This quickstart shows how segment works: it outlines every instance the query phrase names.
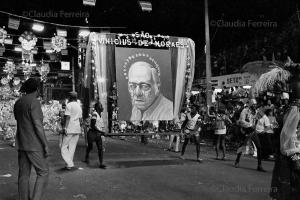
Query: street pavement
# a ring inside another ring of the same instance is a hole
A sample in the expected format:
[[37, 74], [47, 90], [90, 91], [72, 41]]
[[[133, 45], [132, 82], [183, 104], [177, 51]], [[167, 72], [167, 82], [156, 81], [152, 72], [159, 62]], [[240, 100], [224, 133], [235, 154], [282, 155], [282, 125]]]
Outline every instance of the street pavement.
[[[124, 140], [117, 138], [106, 138], [106, 144], [104, 158], [107, 169], [99, 169], [98, 165], [96, 145], [91, 153], [91, 163], [88, 165], [82, 162], [85, 151], [85, 147], [83, 138], [80, 139], [74, 160], [76, 165], [79, 169], [71, 172], [60, 170], [65, 166], [59, 152], [58, 136], [52, 135], [48, 137], [52, 155], [49, 157], [50, 169], [50, 178], [48, 188], [45, 196], [45, 200], [154, 200], [214, 200], [218, 199], [227, 200], [265, 200], [269, 199], [268, 194], [270, 190], [272, 171], [274, 163], [270, 161], [264, 161], [263, 164], [267, 172], [260, 172], [256, 171], [256, 159], [251, 157], [243, 157], [240, 164], [240, 168], [233, 168], [234, 158], [235, 154], [229, 154], [226, 161], [215, 160], [215, 154], [212, 147], [202, 145], [201, 153], [204, 162], [200, 163], [195, 161], [195, 146], [190, 144], [187, 148], [185, 160], [179, 159], [179, 154], [174, 152], [164, 151], [163, 143], [156, 142], [151, 142], [146, 145], [140, 143], [138, 139]], [[17, 199], [17, 177], [18, 173], [17, 154], [16, 150], [4, 142], [0, 142], [0, 200], [13, 200]], [[31, 183], [33, 187], [36, 172], [32, 171]]]

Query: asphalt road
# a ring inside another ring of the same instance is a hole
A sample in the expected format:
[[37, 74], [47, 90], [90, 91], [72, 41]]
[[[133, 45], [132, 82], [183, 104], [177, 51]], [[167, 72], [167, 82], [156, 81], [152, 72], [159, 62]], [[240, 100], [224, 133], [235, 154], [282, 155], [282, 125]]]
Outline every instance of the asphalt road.
[[[268, 194], [270, 187], [273, 166], [274, 162], [264, 161], [263, 164], [267, 172], [260, 172], [256, 171], [256, 161], [254, 158], [244, 157], [240, 164], [240, 168], [233, 168], [234, 155], [228, 155], [228, 160], [224, 161], [214, 160], [215, 154], [211, 148], [205, 147], [201, 149], [202, 158], [204, 159], [203, 163], [198, 163], [194, 161], [195, 157], [195, 146], [189, 145], [187, 151], [185, 160], [179, 159], [179, 155], [174, 152], [163, 151], [162, 146], [153, 143], [146, 145], [133, 141], [125, 141], [117, 139], [108, 138], [106, 142], [105, 162], [108, 168], [104, 170], [97, 168], [98, 164], [96, 152], [96, 148], [93, 149], [91, 156], [92, 161], [89, 166], [82, 162], [84, 155], [85, 147], [82, 139], [80, 140], [74, 160], [79, 169], [71, 172], [66, 172], [61, 170], [64, 165], [59, 153], [58, 138], [52, 136], [49, 138], [52, 154], [49, 160], [51, 167], [49, 185], [45, 197], [46, 200], [80, 200], [84, 199], [91, 200], [160, 200], [214, 200], [218, 199], [227, 200], [264, 200], [269, 199]], [[17, 174], [18, 170], [17, 161], [17, 152], [11, 147], [4, 142], [0, 142], [0, 200], [15, 200], [17, 196]], [[34, 182], [35, 172], [30, 182]], [[11, 177], [7, 177], [10, 173]]]

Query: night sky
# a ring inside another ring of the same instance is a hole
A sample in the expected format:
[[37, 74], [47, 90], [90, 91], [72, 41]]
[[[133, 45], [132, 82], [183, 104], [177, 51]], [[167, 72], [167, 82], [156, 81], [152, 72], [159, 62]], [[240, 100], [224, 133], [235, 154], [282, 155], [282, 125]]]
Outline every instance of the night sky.
[[[196, 55], [203, 54], [204, 46], [204, 0], [151, 0], [153, 8], [152, 13], [142, 12], [140, 8], [137, 0], [97, 0], [96, 7], [83, 6], [82, 0], [10, 0], [1, 3], [0, 10], [14, 13], [20, 15], [25, 15], [40, 20], [64, 24], [88, 26], [108, 26], [113, 27], [117, 26], [126, 27], [125, 29], [112, 29], [111, 32], [127, 32], [146, 31], [156, 35], [158, 33], [167, 35], [189, 37], [193, 39], [196, 43]], [[291, 16], [296, 14], [297, 8], [297, 1], [295, 0], [235, 0], [209, 0], [209, 13], [211, 21], [228, 22], [248, 22], [248, 20], [256, 21], [275, 22], [277, 27], [265, 28], [256, 28], [247, 26], [243, 27], [221, 27], [211, 26], [210, 31], [212, 52], [217, 52], [223, 49], [235, 47], [241, 43], [263, 35], [269, 32], [279, 32], [284, 26]], [[22, 20], [22, 24], [19, 31], [9, 30], [9, 33], [21, 34], [23, 31], [31, 29], [32, 21]], [[56, 27], [48, 25], [43, 33], [36, 34], [37, 36], [48, 37], [52, 37], [55, 32]], [[76, 38], [78, 33], [78, 29], [68, 29], [68, 38]], [[7, 26], [8, 16], [0, 14], [0, 26]], [[79, 13], [80, 17], [73, 17], [64, 15], [70, 12]], [[50, 17], [41, 15], [50, 13]], [[86, 15], [88, 16], [88, 24], [85, 20]]]

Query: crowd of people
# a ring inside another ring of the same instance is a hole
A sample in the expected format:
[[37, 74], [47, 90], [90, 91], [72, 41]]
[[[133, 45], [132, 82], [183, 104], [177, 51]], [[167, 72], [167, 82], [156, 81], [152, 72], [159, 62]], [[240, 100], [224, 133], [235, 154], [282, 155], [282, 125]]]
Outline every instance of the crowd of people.
[[[298, 133], [299, 109], [287, 99], [264, 98], [251, 99], [247, 102], [240, 101], [227, 105], [223, 103], [205, 107], [193, 104], [184, 107], [177, 118], [172, 121], [157, 123], [143, 122], [135, 123], [135, 130], [141, 132], [141, 141], [146, 143], [146, 136], [142, 134], [155, 123], [158, 130], [163, 127], [167, 130], [171, 130], [168, 150], [172, 150], [174, 141], [176, 140], [174, 151], [181, 153], [180, 158], [185, 160], [184, 153], [189, 142], [196, 145], [196, 161], [202, 163], [203, 159], [200, 155], [200, 138], [207, 133], [210, 126], [210, 134], [214, 134], [216, 156], [216, 160], [226, 160], [226, 136], [230, 136], [231, 140], [235, 140], [237, 144], [237, 153], [234, 165], [238, 169], [243, 154], [249, 144], [256, 148], [257, 166], [258, 171], [265, 172], [262, 163], [263, 159], [276, 159], [273, 177], [272, 186], [280, 188], [276, 195], [292, 191], [294, 195], [299, 193], [299, 169], [296, 169], [294, 163], [289, 160], [292, 155], [294, 160], [300, 157], [300, 142]], [[47, 185], [49, 173], [49, 168], [47, 158], [49, 154], [49, 147], [43, 126], [43, 115], [38, 97], [38, 82], [34, 79], [27, 79], [20, 90], [25, 94], [17, 100], [14, 106], [14, 113], [17, 123], [16, 145], [19, 155], [19, 193], [20, 199], [28, 199], [29, 182], [31, 166], [34, 166], [37, 173], [37, 177], [32, 199], [36, 200], [41, 198]], [[61, 155], [66, 164], [64, 170], [75, 170], [73, 159], [80, 134], [85, 133], [87, 145], [84, 163], [90, 164], [89, 155], [95, 142], [97, 146], [100, 168], [105, 169], [103, 158], [105, 135], [106, 137], [105, 126], [102, 117], [103, 108], [98, 98], [90, 107], [90, 116], [88, 123], [84, 125], [81, 106], [77, 99], [77, 92], [71, 92], [67, 103], [63, 105], [60, 114], [60, 145]], [[288, 171], [291, 176], [281, 178], [282, 170]], [[288, 149], [288, 153], [283, 154], [282, 145]], [[291, 126], [285, 125], [287, 120], [291, 121]], [[183, 143], [180, 150], [180, 142]], [[222, 149], [222, 156], [219, 155]], [[294, 128], [294, 132], [289, 129]], [[288, 186], [284, 185], [288, 181]]]

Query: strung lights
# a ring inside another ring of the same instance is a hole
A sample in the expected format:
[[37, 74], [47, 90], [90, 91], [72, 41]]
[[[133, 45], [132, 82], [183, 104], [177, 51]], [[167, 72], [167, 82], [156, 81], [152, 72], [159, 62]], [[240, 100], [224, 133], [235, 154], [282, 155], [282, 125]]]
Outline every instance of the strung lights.
[[37, 32], [42, 32], [44, 29], [44, 25], [39, 23], [34, 23], [32, 27], [32, 31], [33, 30]]

